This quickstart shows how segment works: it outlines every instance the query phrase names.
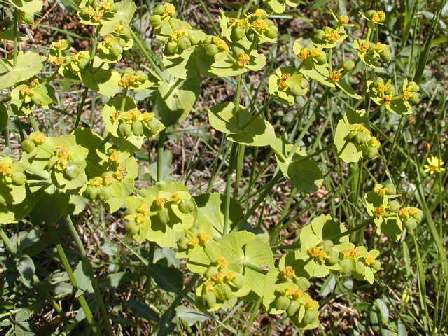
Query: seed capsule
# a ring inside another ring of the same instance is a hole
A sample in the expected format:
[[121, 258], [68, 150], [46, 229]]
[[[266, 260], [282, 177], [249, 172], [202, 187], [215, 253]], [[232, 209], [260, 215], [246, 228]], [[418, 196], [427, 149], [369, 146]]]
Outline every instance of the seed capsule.
[[152, 15], [150, 18], [150, 22], [152, 26], [156, 28], [160, 26], [162, 21], [162, 17], [159, 15]]
[[169, 41], [166, 45], [164, 50], [166, 55], [174, 55], [178, 50], [178, 44], [174, 41]]
[[216, 305], [216, 295], [211, 291], [207, 291], [205, 295], [204, 294], [204, 299], [205, 303], [208, 308], [211, 308]]
[[88, 198], [92, 200], [93, 200], [97, 199], [98, 195], [98, 188], [93, 186], [88, 186], [86, 189], [85, 193]]
[[144, 129], [143, 125], [141, 121], [134, 121], [132, 124], [132, 133], [136, 136], [142, 136], [144, 133]]
[[268, 38], [273, 39], [275, 39], [278, 35], [278, 27], [273, 24], [268, 27], [268, 28], [265, 32], [265, 34]]
[[396, 200], [391, 200], [389, 204], [389, 207], [392, 212], [397, 212], [400, 208], [400, 203]]
[[246, 34], [246, 30], [242, 27], [234, 26], [232, 29], [231, 33], [231, 37], [233, 41], [238, 41], [242, 39], [245, 35]]
[[65, 173], [70, 179], [73, 179], [79, 176], [81, 172], [79, 167], [78, 165], [73, 163], [69, 163], [66, 168]]
[[287, 315], [291, 317], [291, 316], [295, 315], [297, 311], [298, 311], [300, 307], [300, 303], [296, 301], [292, 301], [288, 307], [287, 310]]
[[157, 212], [157, 218], [160, 222], [161, 224], [166, 225], [168, 224], [170, 220], [169, 213], [168, 209], [164, 207]]
[[23, 150], [27, 153], [30, 153], [34, 150], [35, 146], [34, 142], [29, 139], [25, 139], [22, 143], [21, 145]]
[[132, 128], [130, 124], [124, 123], [120, 123], [118, 127], [118, 135], [122, 137], [129, 137], [132, 133]]
[[218, 47], [214, 44], [208, 44], [205, 48], [205, 53], [206, 51], [207, 56], [212, 57], [214, 57], [219, 51]]
[[343, 69], [348, 72], [352, 71], [355, 67], [356, 65], [354, 61], [352, 60], [348, 60], [344, 61], [343, 65]]
[[185, 214], [186, 214], [193, 212], [195, 206], [194, 202], [190, 199], [188, 200], [181, 200], [178, 206], [180, 211]]
[[290, 305], [291, 302], [289, 298], [285, 296], [280, 296], [276, 299], [275, 306], [276, 308], [280, 310], [287, 310]]
[[317, 310], [306, 310], [303, 320], [304, 323], [306, 324], [310, 324], [314, 322], [318, 319], [319, 315], [319, 311]]
[[11, 176], [13, 185], [16, 185], [21, 186], [19, 185], [24, 185], [26, 181], [26, 177], [24, 173], [20, 171], [14, 171]]
[[191, 47], [191, 42], [188, 36], [183, 36], [178, 42], [178, 47], [180, 51], [183, 51]]
[[158, 15], [160, 16], [164, 14], [165, 9], [163, 4], [160, 4], [158, 5], [154, 8], [153, 13], [154, 15]]

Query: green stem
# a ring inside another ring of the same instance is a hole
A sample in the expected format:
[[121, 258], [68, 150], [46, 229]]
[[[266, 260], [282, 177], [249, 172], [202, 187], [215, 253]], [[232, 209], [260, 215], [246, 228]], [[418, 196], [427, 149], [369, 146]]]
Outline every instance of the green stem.
[[236, 175], [236, 179], [234, 189], [234, 198], [238, 200], [239, 192], [239, 185], [241, 181], [243, 169], [244, 169], [245, 148], [245, 145], [241, 144], [238, 144], [237, 150], [237, 154]]
[[232, 174], [234, 166], [235, 147], [233, 143], [234, 142], [230, 142], [229, 141], [231, 154], [230, 155], [230, 159], [227, 176], [225, 195], [225, 207], [224, 218], [223, 235], [226, 235], [229, 231], [229, 216], [230, 208], [231, 192], [231, 188]]
[[157, 159], [157, 182], [159, 182], [162, 180], [163, 160], [163, 156], [164, 146], [166, 139], [166, 132], [164, 129], [159, 135], [159, 140], [157, 150], [158, 154]]
[[[58, 244], [56, 247], [58, 254], [60, 260], [63, 266], [69, 277], [69, 279], [74, 289], [78, 289], [76, 278], [72, 268], [70, 264], [63, 248], [61, 244]], [[84, 313], [87, 320], [92, 329], [95, 334], [99, 335], [96, 324], [94, 320], [92, 312], [83, 294], [78, 297], [78, 300]]]
[[14, 65], [16, 65], [17, 61], [18, 51], [19, 53], [18, 32], [18, 11], [16, 8], [14, 11], [13, 22], [14, 31], [13, 29], [14, 48], [13, 59]]
[[87, 97], [88, 91], [88, 87], [85, 87], [83, 92], [82, 93], [81, 100], [77, 107], [76, 118], [74, 126], [74, 129], [77, 129], [80, 123], [85, 101]]

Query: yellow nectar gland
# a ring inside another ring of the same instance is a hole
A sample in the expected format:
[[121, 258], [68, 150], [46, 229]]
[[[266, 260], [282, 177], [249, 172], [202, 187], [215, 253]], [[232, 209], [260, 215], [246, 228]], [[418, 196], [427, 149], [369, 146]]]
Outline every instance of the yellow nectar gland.
[[412, 99], [413, 99], [414, 95], [414, 92], [411, 91], [407, 89], [404, 89], [403, 92], [403, 100], [408, 101]]
[[325, 252], [322, 247], [312, 247], [307, 250], [307, 254], [312, 258], [319, 261], [320, 262], [324, 262], [327, 257], [326, 253]]
[[227, 260], [224, 256], [219, 256], [216, 261], [218, 265], [221, 269], [226, 268], [227, 268], [229, 264]]
[[383, 197], [385, 196], [387, 192], [386, 188], [385, 188], [381, 185], [375, 185], [374, 190], [375, 193], [380, 196]]
[[380, 207], [375, 207], [374, 212], [374, 216], [377, 218], [384, 217], [388, 213], [386, 208], [383, 206], [378, 206]]
[[379, 141], [376, 137], [371, 137], [368, 142], [368, 145], [371, 147], [379, 148], [381, 145]]
[[375, 261], [376, 261], [374, 257], [372, 255], [368, 255], [364, 258], [364, 262], [367, 266], [371, 267], [370, 266], [374, 265]]
[[218, 49], [226, 51], [229, 50], [229, 46], [228, 45], [224, 40], [217, 36], [213, 36], [212, 39], [212, 43], [216, 45], [218, 48]]
[[265, 30], [269, 27], [269, 21], [265, 19], [259, 18], [253, 22], [252, 25], [253, 29], [259, 32], [261, 32]]
[[297, 299], [298, 298], [303, 297], [304, 293], [301, 289], [297, 288], [288, 288], [285, 294], [290, 297]]
[[54, 65], [60, 66], [64, 64], [65, 60], [65, 57], [61, 56], [57, 56], [51, 55], [48, 58], [48, 62]]
[[416, 208], [414, 207], [404, 207], [400, 209], [398, 213], [400, 217], [408, 218], [411, 217], [416, 217], [418, 212]]
[[199, 244], [199, 245], [204, 246], [212, 239], [211, 235], [206, 233], [199, 233], [197, 237]]
[[62, 39], [61, 40], [55, 41], [51, 43], [51, 47], [54, 49], [59, 50], [59, 51], [64, 50], [65, 44], [66, 44], [66, 40]]
[[242, 52], [237, 58], [237, 64], [239, 67], [243, 67], [247, 66], [250, 62], [250, 56], [246, 53]]
[[310, 50], [307, 48], [302, 48], [298, 53], [297, 55], [299, 59], [303, 60], [302, 61], [308, 58], [311, 54]]
[[0, 174], [4, 176], [11, 176], [12, 172], [12, 163], [7, 161], [5, 159], [1, 161], [0, 162]]
[[164, 4], [164, 11], [163, 16], [166, 17], [173, 17], [175, 15], [176, 11], [176, 9], [174, 5], [169, 3], [165, 3], [167, 4]]
[[330, 28], [327, 27], [327, 29], [325, 29], [324, 35], [325, 39], [329, 41], [334, 43], [340, 40], [341, 38], [341, 33], [337, 30]]
[[254, 13], [253, 12], [253, 16], [261, 18], [266, 18], [267, 16], [267, 12], [262, 9], [256, 9]]
[[176, 203], [180, 202], [182, 199], [181, 194], [178, 192], [174, 192], [171, 196], [171, 200]]
[[360, 41], [358, 47], [358, 48], [361, 53], [365, 53], [369, 51], [370, 47], [370, 43], [367, 41]]
[[119, 161], [119, 152], [117, 150], [113, 150], [110, 155], [109, 158], [109, 159], [111, 162], [115, 162], [115, 163]]
[[39, 144], [39, 145], [45, 142], [46, 138], [46, 136], [42, 133], [35, 133], [31, 136], [31, 140], [37, 144]]
[[144, 112], [140, 114], [142, 115], [141, 116], [142, 120], [147, 122], [153, 120], [154, 118], [154, 113], [148, 112]]
[[296, 274], [295, 273], [294, 269], [290, 266], [286, 266], [284, 270], [282, 270], [282, 274], [283, 278], [288, 279], [286, 280], [294, 278]]
[[342, 17], [341, 15], [338, 19], [338, 20], [340, 24], [345, 25], [349, 23], [349, 17], [344, 15]]
[[305, 300], [305, 307], [308, 309], [314, 310], [318, 308], [318, 304], [315, 300], [308, 296]]
[[56, 154], [58, 157], [58, 159], [55, 165], [57, 169], [62, 170], [67, 168], [68, 162], [69, 161], [71, 157], [71, 153], [70, 150], [65, 147], [61, 145], [56, 148]]
[[118, 34], [122, 34], [124, 31], [124, 26], [122, 24], [118, 24], [114, 29], [114, 32]]
[[291, 75], [288, 73], [283, 73], [280, 78], [278, 82], [278, 86], [280, 90], [286, 90], [288, 87], [288, 80], [290, 79]]
[[121, 181], [126, 177], [127, 173], [126, 169], [123, 167], [119, 167], [115, 173], [114, 174], [115, 179], [119, 181]]
[[166, 207], [165, 206], [167, 202], [167, 199], [162, 197], [159, 197], [154, 200], [154, 201], [156, 205], [160, 208]]
[[207, 291], [213, 291], [214, 289], [215, 282], [212, 280], [208, 280], [204, 282], [204, 285]]
[[319, 57], [322, 53], [322, 51], [320, 49], [316, 48], [312, 48], [310, 51], [310, 56], [316, 58], [314, 57]]
[[103, 184], [106, 186], [108, 186], [112, 184], [114, 180], [114, 177], [111, 175], [107, 175], [103, 177]]
[[336, 71], [331, 71], [330, 75], [329, 77], [332, 82], [339, 82], [342, 76], [342, 71], [340, 70], [334, 70]]
[[359, 256], [359, 252], [355, 249], [357, 248], [352, 248], [354, 249], [350, 249], [343, 252], [343, 257], [346, 259], [354, 259], [358, 257]]
[[187, 33], [185, 29], [180, 29], [182, 30], [178, 30], [171, 33], [170, 38], [173, 41], [177, 41], [183, 37], [187, 35]]
[[385, 13], [382, 11], [378, 11], [374, 13], [371, 19], [373, 23], [374, 22], [376, 24], [384, 22], [385, 18]]
[[90, 179], [88, 184], [94, 187], [101, 187], [103, 184], [103, 178], [101, 177], [95, 177], [91, 179]]

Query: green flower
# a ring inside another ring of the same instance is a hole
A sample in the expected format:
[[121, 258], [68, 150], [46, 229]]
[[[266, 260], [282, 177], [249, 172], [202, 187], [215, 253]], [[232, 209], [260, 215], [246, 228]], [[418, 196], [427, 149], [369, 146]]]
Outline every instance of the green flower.
[[269, 78], [269, 93], [274, 96], [281, 100], [286, 102], [290, 105], [294, 104], [298, 96], [302, 96], [306, 94], [309, 86], [307, 81], [302, 74], [291, 68], [278, 68]]

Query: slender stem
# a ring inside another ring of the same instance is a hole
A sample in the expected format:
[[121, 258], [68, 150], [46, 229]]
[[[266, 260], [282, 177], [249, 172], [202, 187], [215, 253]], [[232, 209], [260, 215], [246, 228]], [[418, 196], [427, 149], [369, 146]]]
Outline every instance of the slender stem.
[[164, 146], [166, 139], [166, 131], [164, 130], [160, 133], [159, 138], [159, 140], [157, 149], [158, 153], [157, 160], [157, 182], [159, 182], [162, 180], [163, 160], [163, 156]]
[[88, 91], [88, 87], [85, 87], [83, 92], [82, 93], [81, 100], [77, 107], [76, 118], [75, 122], [74, 129], [77, 129], [80, 123], [85, 101], [87, 97]]
[[19, 50], [18, 35], [19, 37], [18, 30], [18, 11], [16, 8], [14, 11], [13, 22], [14, 31], [13, 29], [14, 48], [13, 59], [14, 64], [15, 66], [17, 62], [17, 58]]
[[224, 218], [223, 235], [227, 234], [229, 230], [229, 215], [230, 209], [231, 191], [231, 185], [232, 175], [234, 163], [235, 147], [233, 143], [234, 142], [230, 142], [230, 151], [231, 149], [230, 159], [227, 176], [225, 195], [225, 207]]
[[234, 189], [234, 198], [238, 200], [239, 192], [239, 185], [241, 181], [243, 171], [244, 167], [245, 149], [245, 145], [241, 144], [238, 144], [237, 151], [237, 156], [236, 173], [236, 177]]
[[[69, 279], [74, 289], [78, 289], [76, 278], [72, 268], [70, 264], [63, 248], [61, 244], [58, 244], [56, 247], [58, 254], [60, 260], [63, 266], [69, 277]], [[83, 294], [78, 297], [78, 300], [88, 322], [95, 334], [98, 334], [96, 323], [94, 320], [92, 312]]]

